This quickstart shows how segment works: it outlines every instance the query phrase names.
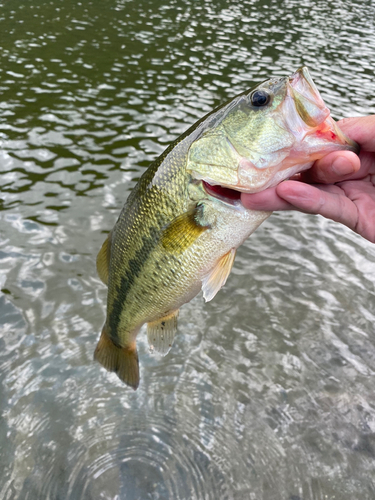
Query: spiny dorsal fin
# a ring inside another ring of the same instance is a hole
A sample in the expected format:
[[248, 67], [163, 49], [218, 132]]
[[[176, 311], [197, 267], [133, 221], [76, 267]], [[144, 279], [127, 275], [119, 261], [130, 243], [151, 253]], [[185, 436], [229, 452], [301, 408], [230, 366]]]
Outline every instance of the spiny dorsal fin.
[[213, 299], [217, 293], [224, 285], [231, 271], [236, 253], [236, 249], [232, 249], [220, 258], [212, 269], [206, 274], [202, 280], [202, 289], [204, 298], [206, 302], [207, 302]]
[[167, 225], [162, 236], [161, 241], [163, 246], [167, 251], [175, 253], [181, 253], [194, 243], [201, 233], [202, 233], [211, 226], [207, 225], [202, 225], [198, 222], [202, 215], [203, 206], [201, 205], [178, 216]]
[[147, 323], [147, 335], [150, 351], [155, 351], [165, 355], [168, 353], [173, 343], [175, 335], [177, 328], [177, 320], [179, 311], [177, 310], [164, 317], [152, 322]]
[[100, 278], [104, 284], [108, 285], [109, 264], [110, 260], [111, 244], [111, 240], [112, 232], [110, 232], [107, 237], [102, 246], [97, 256], [96, 263], [97, 271]]
[[124, 383], [136, 390], [139, 384], [139, 365], [137, 352], [135, 342], [127, 347], [117, 347], [112, 341], [108, 335], [106, 329], [106, 325], [104, 325], [101, 336], [94, 353], [94, 359], [100, 363], [105, 368], [109, 371], [115, 372]]

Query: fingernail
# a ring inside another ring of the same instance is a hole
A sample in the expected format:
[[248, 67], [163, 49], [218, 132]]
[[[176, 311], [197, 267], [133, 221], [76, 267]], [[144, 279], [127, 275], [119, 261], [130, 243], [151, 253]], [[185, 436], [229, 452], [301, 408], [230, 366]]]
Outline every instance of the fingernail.
[[338, 175], [342, 176], [354, 173], [355, 171], [355, 167], [352, 162], [345, 157], [340, 157], [342, 158], [336, 158], [333, 162], [331, 168], [333, 172], [334, 173]]

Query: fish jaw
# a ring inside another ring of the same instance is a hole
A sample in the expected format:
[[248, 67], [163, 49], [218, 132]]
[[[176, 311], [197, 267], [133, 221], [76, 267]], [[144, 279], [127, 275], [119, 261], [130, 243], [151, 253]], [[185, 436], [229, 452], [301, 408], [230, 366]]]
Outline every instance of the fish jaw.
[[[265, 82], [239, 100], [236, 107], [244, 109], [247, 105], [248, 120], [257, 123], [259, 134], [254, 134], [255, 127], [244, 125], [245, 132], [234, 125], [236, 117], [228, 124], [230, 116], [225, 117], [216, 129], [205, 134], [200, 148], [193, 145], [191, 158], [191, 169], [194, 178], [207, 182], [211, 185], [247, 193], [255, 193], [274, 186], [293, 175], [311, 167], [315, 161], [334, 151], [347, 150], [359, 153], [359, 146], [344, 134], [330, 115], [330, 111], [325, 104], [306, 67], [302, 67], [291, 76]], [[248, 102], [256, 90], [265, 90], [272, 95], [273, 101], [269, 109], [253, 110]], [[198, 160], [205, 155], [211, 160], [210, 151], [205, 152], [203, 141], [210, 145], [210, 141], [215, 154], [211, 165]], [[223, 146], [218, 155], [220, 140]], [[235, 110], [233, 106], [230, 112], [234, 115]], [[240, 121], [242, 113], [238, 113]]]
[[[359, 154], [359, 146], [344, 134], [331, 116], [330, 111], [325, 104], [306, 67], [302, 67], [286, 81], [287, 88], [286, 97], [280, 106], [280, 110], [285, 127], [296, 137], [294, 143], [283, 160], [281, 156], [286, 151], [279, 151], [280, 162], [276, 165], [269, 165], [260, 176], [259, 184], [254, 188], [246, 189], [243, 192], [256, 192], [274, 186], [293, 175], [311, 167], [315, 161], [334, 151], [349, 150]], [[256, 165], [250, 166], [248, 162], [244, 161], [240, 165], [239, 178], [243, 178], [256, 175], [255, 169], [260, 168]]]
[[[349, 150], [359, 154], [359, 146], [344, 134], [331, 116], [330, 111], [325, 104], [306, 67], [302, 67], [286, 80], [286, 95], [278, 110], [280, 116], [275, 118], [283, 123], [286, 129], [294, 135], [293, 145], [280, 150], [273, 157], [268, 156], [269, 160], [265, 168], [244, 157], [239, 164], [238, 175], [239, 181], [238, 186], [242, 192], [254, 193], [276, 185], [295, 174], [310, 168], [315, 161], [334, 151]], [[249, 180], [250, 186], [246, 185]]]
[[[335, 121], [330, 115], [330, 111], [325, 104], [306, 67], [301, 67], [289, 78], [288, 87], [288, 95], [294, 100], [294, 107], [299, 117], [296, 121], [295, 125], [302, 125], [302, 135], [301, 140], [315, 136], [315, 148], [326, 147], [324, 154], [330, 147], [332, 150], [347, 149], [351, 150], [357, 154], [359, 153], [359, 147], [357, 143], [346, 136], [340, 129]], [[289, 107], [284, 112], [285, 117], [290, 112], [290, 117], [287, 121], [288, 125], [291, 129], [295, 128], [292, 123], [296, 115]], [[298, 139], [298, 131], [294, 130], [295, 135]], [[313, 143], [309, 146], [313, 149]], [[286, 104], [290, 103], [289, 99]]]

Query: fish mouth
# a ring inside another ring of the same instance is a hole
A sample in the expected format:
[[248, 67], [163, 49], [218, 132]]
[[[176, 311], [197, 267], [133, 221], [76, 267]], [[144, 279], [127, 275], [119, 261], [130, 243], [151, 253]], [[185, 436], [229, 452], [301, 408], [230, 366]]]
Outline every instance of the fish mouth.
[[234, 189], [225, 187], [220, 185], [212, 185], [202, 179], [202, 184], [205, 191], [208, 195], [212, 196], [225, 203], [232, 205], [239, 204], [241, 197], [241, 192]]
[[[312, 133], [318, 138], [325, 141], [326, 146], [340, 149], [345, 146], [357, 154], [359, 153], [359, 146], [342, 132], [330, 115], [330, 111], [325, 104], [306, 67], [301, 67], [290, 77], [287, 84], [288, 92], [288, 96], [292, 98], [297, 115], [295, 115], [290, 107], [288, 109], [290, 120], [290, 127], [296, 131], [300, 128], [307, 137]], [[307, 129], [302, 125], [302, 123], [306, 125]], [[297, 116], [297, 119], [292, 116]], [[298, 124], [298, 119], [301, 120]]]

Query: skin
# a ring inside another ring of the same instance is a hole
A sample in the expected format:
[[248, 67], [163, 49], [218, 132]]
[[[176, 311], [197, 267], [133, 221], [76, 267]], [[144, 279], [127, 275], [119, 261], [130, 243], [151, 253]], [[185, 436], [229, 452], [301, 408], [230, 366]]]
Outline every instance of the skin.
[[295, 210], [310, 214], [318, 214], [345, 225], [369, 241], [375, 244], [375, 115], [365, 117], [347, 118], [337, 122], [344, 133], [359, 144], [361, 148], [359, 156], [351, 152], [345, 151], [331, 153], [315, 163], [312, 168], [291, 180], [284, 181], [277, 186], [255, 194], [242, 194], [241, 199], [243, 205], [247, 208], [257, 210]]

